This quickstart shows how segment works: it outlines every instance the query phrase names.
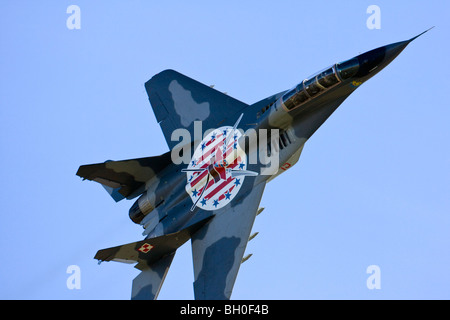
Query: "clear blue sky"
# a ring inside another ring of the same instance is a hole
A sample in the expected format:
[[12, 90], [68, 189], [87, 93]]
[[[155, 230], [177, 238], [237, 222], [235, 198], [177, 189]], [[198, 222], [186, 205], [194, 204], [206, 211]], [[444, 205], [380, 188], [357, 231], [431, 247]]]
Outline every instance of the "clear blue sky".
[[[267, 209], [257, 218], [253, 230], [260, 233], [246, 248], [254, 256], [241, 266], [232, 297], [236, 299], [450, 299], [450, 118], [448, 69], [450, 5], [448, 1], [289, 1], [194, 1], [165, 1], [161, 4], [148, 1], [7, 1], [0, 3], [0, 178], [2, 182], [0, 228], [0, 299], [130, 299], [132, 280], [139, 272], [131, 266], [112, 262], [98, 266], [93, 257], [97, 250], [142, 239], [142, 229], [128, 219], [128, 210], [133, 201], [114, 202], [98, 184], [82, 180], [75, 175], [79, 165], [163, 154], [167, 147], [145, 93], [144, 83], [163, 69], [174, 69], [248, 103], [252, 103], [296, 84], [315, 71], [382, 45], [408, 39], [432, 26], [437, 27], [414, 42], [388, 67], [358, 89], [308, 141], [298, 164], [292, 169], [269, 184], [261, 203]], [[160, 299], [191, 299], [193, 277], [190, 242], [178, 251], [160, 294]], [[66, 26], [67, 6], [77, 4], [81, 10], [81, 30], [69, 30]], [[366, 8], [373, 3], [381, 8], [381, 30], [368, 30]], [[81, 270], [81, 290], [69, 290], [66, 285], [68, 265], [78, 265]], [[366, 285], [369, 265], [378, 265], [381, 271], [381, 289], [369, 290]]]

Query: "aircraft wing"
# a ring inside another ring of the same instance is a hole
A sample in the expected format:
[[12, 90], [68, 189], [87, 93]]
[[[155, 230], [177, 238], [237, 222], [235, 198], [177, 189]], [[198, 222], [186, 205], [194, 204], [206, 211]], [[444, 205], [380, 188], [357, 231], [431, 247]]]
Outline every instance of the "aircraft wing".
[[116, 161], [108, 161], [101, 163], [80, 166], [76, 174], [84, 179], [95, 181], [103, 185], [113, 199], [117, 202], [125, 198], [131, 199], [144, 191], [145, 183], [171, 163], [171, 158], [170, 151], [160, 156]]
[[193, 235], [191, 239], [192, 245], [194, 272], [195, 277], [194, 288], [195, 299], [219, 300], [230, 299], [231, 294], [257, 212], [258, 208], [265, 186], [265, 182], [261, 182], [255, 186], [252, 185], [247, 194], [240, 199], [236, 199], [228, 206], [219, 211], [209, 222]]
[[[248, 105], [225, 94], [173, 70], [166, 70], [153, 77], [144, 84], [152, 107], [158, 122], [162, 130], [168, 145], [171, 150], [180, 141], [172, 141], [171, 136], [176, 129], [183, 128], [188, 130], [192, 139], [194, 139], [194, 121], [202, 121], [202, 127], [203, 131], [213, 128], [217, 128], [229, 118], [234, 120], [238, 117], [234, 115], [249, 106]], [[203, 137], [197, 137], [201, 140]]]

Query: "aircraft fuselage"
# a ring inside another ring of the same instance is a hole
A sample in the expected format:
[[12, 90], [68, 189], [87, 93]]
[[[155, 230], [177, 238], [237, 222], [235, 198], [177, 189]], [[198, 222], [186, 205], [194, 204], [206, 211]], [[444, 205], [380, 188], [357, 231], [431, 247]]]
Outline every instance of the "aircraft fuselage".
[[[262, 130], [268, 135], [269, 145], [272, 137], [271, 130], [277, 130], [277, 141], [273, 141], [266, 152], [277, 155], [278, 161], [277, 174], [260, 174], [255, 178], [259, 181], [268, 180], [293, 166], [298, 159], [299, 151], [312, 135], [354, 90], [385, 67], [408, 45], [411, 40], [396, 43], [375, 49], [334, 65], [304, 80], [291, 89], [258, 102], [243, 110], [243, 116], [239, 127], [244, 133], [237, 141], [245, 155], [250, 157], [252, 153], [261, 153], [260, 148], [245, 145], [246, 131], [252, 129], [256, 132], [258, 141], [262, 140], [259, 134]], [[147, 183], [147, 191], [138, 199], [130, 210], [130, 216], [134, 222], [139, 223], [145, 227], [144, 235], [150, 238], [178, 231], [212, 215], [212, 211], [203, 210], [200, 201], [196, 210], [189, 210], [196, 197], [201, 194], [202, 188], [187, 188], [185, 174], [180, 171], [180, 166], [171, 165]], [[219, 184], [225, 185], [230, 177], [228, 169], [232, 162], [236, 168], [239, 164], [236, 157], [217, 160], [213, 157], [206, 164], [203, 172], [200, 166], [197, 173], [192, 174], [191, 179], [196, 179], [202, 172], [203, 180], [210, 177], [203, 189]], [[253, 170], [260, 172], [264, 164], [247, 164]], [[201, 141], [202, 151], [206, 144], [220, 137], [216, 137]], [[224, 142], [213, 151], [220, 155]], [[225, 201], [230, 193], [223, 193]], [[204, 197], [201, 201], [206, 202], [208, 198]], [[241, 180], [236, 178], [236, 185]], [[238, 195], [234, 201], [238, 201]]]

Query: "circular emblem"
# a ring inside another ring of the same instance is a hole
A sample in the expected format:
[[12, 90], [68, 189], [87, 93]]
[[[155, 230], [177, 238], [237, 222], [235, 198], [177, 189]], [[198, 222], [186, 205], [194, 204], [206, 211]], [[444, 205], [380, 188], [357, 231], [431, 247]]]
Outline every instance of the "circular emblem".
[[247, 163], [247, 159], [245, 153], [239, 145], [238, 141], [242, 134], [234, 128], [229, 126], [225, 126], [217, 129], [208, 134], [198, 146], [195, 151], [188, 167], [181, 171], [186, 172], [187, 178], [186, 192], [189, 194], [194, 204], [191, 210], [196, 206], [204, 210], [217, 210], [227, 205], [237, 194], [243, 183], [245, 176], [250, 174], [246, 171]]

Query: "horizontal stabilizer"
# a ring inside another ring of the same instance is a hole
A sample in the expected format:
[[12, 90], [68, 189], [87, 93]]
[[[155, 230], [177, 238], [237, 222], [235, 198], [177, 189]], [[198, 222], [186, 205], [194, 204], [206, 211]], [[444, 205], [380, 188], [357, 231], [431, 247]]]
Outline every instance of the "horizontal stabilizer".
[[153, 238], [144, 239], [144, 240], [123, 245], [105, 249], [99, 250], [96, 254], [94, 258], [100, 262], [107, 261], [114, 261], [132, 264], [137, 262], [136, 268], [142, 270], [147, 268], [163, 257], [174, 252], [182, 245], [192, 237], [190, 236], [212, 218], [208, 217], [199, 221], [180, 231]]
[[82, 178], [97, 182], [103, 185], [107, 191], [116, 202], [126, 198], [131, 199], [137, 196], [144, 191], [145, 183], [173, 162], [171, 160], [170, 151], [160, 156], [142, 158], [117, 161], [107, 161], [102, 163], [80, 166], [76, 174]]
[[100, 261], [113, 261], [132, 264], [137, 262], [136, 268], [140, 270], [144, 270], [150, 267], [154, 263], [166, 255], [173, 253], [190, 238], [189, 233], [181, 231], [181, 232], [166, 235], [123, 245], [106, 249], [99, 250], [94, 258]]

